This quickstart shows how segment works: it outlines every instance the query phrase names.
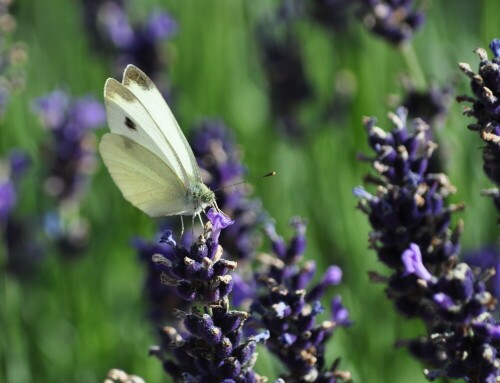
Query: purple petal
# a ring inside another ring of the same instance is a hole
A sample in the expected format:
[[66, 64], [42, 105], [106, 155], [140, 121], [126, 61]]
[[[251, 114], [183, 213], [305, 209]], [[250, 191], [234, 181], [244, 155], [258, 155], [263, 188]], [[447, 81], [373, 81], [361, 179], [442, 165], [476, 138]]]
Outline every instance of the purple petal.
[[405, 270], [405, 275], [411, 274], [415, 274], [420, 278], [424, 280], [429, 281], [432, 277], [432, 276], [425, 267], [422, 262], [422, 258], [421, 254], [420, 249], [417, 244], [411, 243], [410, 248], [404, 251], [401, 257]]
[[216, 210], [212, 208], [208, 211], [207, 216], [212, 224], [213, 226], [212, 233], [211, 237], [214, 242], [218, 242], [218, 239], [222, 229], [226, 228], [235, 222], [223, 213]]

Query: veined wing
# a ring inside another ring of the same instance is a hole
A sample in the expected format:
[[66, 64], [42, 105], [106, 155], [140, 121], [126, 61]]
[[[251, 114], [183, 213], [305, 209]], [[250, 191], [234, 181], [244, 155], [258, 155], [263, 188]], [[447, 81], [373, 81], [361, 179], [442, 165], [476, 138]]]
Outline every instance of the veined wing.
[[128, 88], [121, 83], [111, 78], [106, 81], [104, 94], [107, 113], [108, 122], [111, 132], [127, 137], [146, 148], [167, 164], [184, 183], [185, 186], [189, 185], [190, 179], [179, 158], [173, 146], [165, 139], [164, 134], [151, 114], [148, 103], [140, 99]]
[[161, 131], [164, 138], [174, 150], [180, 160], [183, 167], [190, 178], [195, 180], [202, 181], [197, 163], [191, 148], [169, 107], [164, 99], [162, 95], [153, 82], [146, 74], [134, 65], [130, 64], [125, 69], [122, 83], [126, 87], [131, 90], [133, 94], [147, 106], [147, 109]]
[[119, 188], [126, 200], [150, 216], [154, 217], [183, 214], [188, 211], [185, 205], [187, 189], [177, 175], [156, 155], [140, 144], [122, 135], [107, 132], [102, 138], [99, 148], [102, 157], [114, 181]]

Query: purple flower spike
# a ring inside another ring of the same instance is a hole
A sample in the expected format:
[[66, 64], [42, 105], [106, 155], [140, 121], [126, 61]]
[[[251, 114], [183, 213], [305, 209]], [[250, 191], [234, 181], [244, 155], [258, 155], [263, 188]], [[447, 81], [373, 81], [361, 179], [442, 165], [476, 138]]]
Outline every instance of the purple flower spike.
[[265, 269], [254, 277], [258, 285], [257, 294], [251, 306], [252, 316], [260, 328], [269, 330], [269, 339], [266, 344], [270, 351], [280, 359], [288, 370], [283, 376], [286, 383], [319, 382], [342, 382], [334, 378], [336, 365], [332, 370], [325, 369], [325, 344], [331, 337], [337, 325], [346, 325], [348, 321], [348, 313], [338, 300], [332, 308], [336, 310], [332, 315], [332, 320], [335, 316], [338, 320], [319, 322], [318, 317], [324, 310], [319, 300], [325, 293], [327, 288], [340, 282], [342, 275], [340, 268], [336, 266], [329, 267], [320, 282], [313, 286], [309, 286], [315, 270], [315, 263], [305, 263], [301, 265], [305, 248], [305, 222], [296, 218], [290, 223], [295, 230], [295, 234], [288, 244], [276, 233], [274, 226], [270, 222], [266, 227], [266, 233], [271, 238], [274, 256], [262, 256]]
[[211, 238], [214, 242], [218, 242], [218, 239], [222, 230], [228, 227], [235, 222], [232, 220], [222, 212], [216, 210], [216, 209], [212, 208], [207, 212], [207, 216], [210, 221], [213, 225]]
[[401, 256], [405, 269], [405, 274], [415, 274], [420, 278], [426, 281], [431, 280], [432, 276], [422, 263], [422, 257], [419, 246], [411, 242], [409, 249], [405, 250]]
[[[360, 210], [367, 214], [373, 229], [370, 235], [371, 247], [377, 251], [380, 260], [393, 270], [390, 277], [379, 279], [388, 282], [386, 291], [389, 298], [393, 300], [398, 311], [407, 318], [421, 318], [426, 328], [426, 335], [406, 342], [411, 353], [433, 369], [424, 371], [427, 379], [446, 378], [461, 378], [475, 383], [492, 382], [500, 376], [500, 365], [496, 356], [498, 346], [489, 329], [498, 325], [490, 316], [497, 302], [486, 289], [485, 282], [489, 275], [466, 264], [457, 262], [461, 227], [450, 228], [451, 214], [461, 209], [460, 205], [447, 206], [446, 199], [454, 190], [444, 174], [431, 172], [428, 165], [435, 146], [426, 134], [427, 126], [417, 119], [411, 127], [406, 122], [406, 113], [399, 109], [396, 115], [389, 115], [395, 127], [391, 132], [387, 133], [376, 127], [374, 119], [365, 119], [369, 143], [376, 154], [372, 157], [360, 157], [371, 164], [376, 173], [365, 178], [375, 186], [377, 198], [369, 198], [358, 192]], [[471, 74], [472, 82], [484, 84], [485, 80]], [[491, 162], [491, 170], [498, 173], [496, 160]], [[485, 91], [481, 91], [482, 96], [488, 96]], [[483, 74], [492, 74], [490, 69]], [[497, 63], [489, 69], [498, 67]]]

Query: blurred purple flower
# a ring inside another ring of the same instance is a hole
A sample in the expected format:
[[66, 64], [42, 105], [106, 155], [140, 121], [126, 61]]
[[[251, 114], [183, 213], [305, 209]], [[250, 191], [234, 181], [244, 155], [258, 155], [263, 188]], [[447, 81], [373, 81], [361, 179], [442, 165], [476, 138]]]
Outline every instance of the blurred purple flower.
[[132, 24], [129, 19], [126, 6], [123, 2], [108, 1], [101, 6], [99, 12], [102, 25], [111, 42], [117, 56], [115, 67], [117, 72], [121, 72], [127, 64], [134, 64], [143, 70], [156, 84], [164, 95], [170, 94], [169, 84], [165, 83], [166, 64], [161, 45], [164, 41], [171, 38], [177, 33], [178, 27], [177, 23], [167, 12], [160, 10], [153, 11], [143, 23]]
[[147, 29], [147, 34], [152, 41], [157, 41], [166, 39], [170, 38], [176, 34], [178, 30], [178, 25], [176, 21], [172, 18], [170, 14], [162, 11], [156, 11], [151, 14], [148, 21], [146, 29]]
[[45, 188], [49, 195], [54, 197], [60, 202], [70, 199], [79, 199], [88, 180], [88, 176], [93, 172], [95, 160], [95, 150], [93, 146], [94, 134], [92, 130], [104, 124], [106, 116], [103, 104], [97, 101], [92, 96], [86, 96], [72, 100], [66, 92], [57, 90], [35, 100], [33, 104], [33, 110], [39, 117], [44, 127], [49, 130], [51, 134], [45, 142], [44, 151], [46, 162], [46, 179]]
[[405, 43], [412, 39], [414, 35], [423, 25], [425, 21], [425, 14], [422, 9], [418, 9], [416, 5], [418, 1], [412, 0], [358, 0], [359, 6], [358, 12], [366, 28], [376, 35], [382, 38], [388, 42], [395, 45], [400, 45]]
[[283, 12], [283, 7], [277, 9], [275, 16], [271, 19], [262, 20], [256, 27], [256, 36], [261, 58], [261, 63], [268, 86], [271, 112], [281, 133], [290, 138], [300, 139], [305, 132], [298, 118], [298, 109], [313, 97], [312, 87], [306, 73], [300, 45], [293, 29], [293, 23], [296, 13]]

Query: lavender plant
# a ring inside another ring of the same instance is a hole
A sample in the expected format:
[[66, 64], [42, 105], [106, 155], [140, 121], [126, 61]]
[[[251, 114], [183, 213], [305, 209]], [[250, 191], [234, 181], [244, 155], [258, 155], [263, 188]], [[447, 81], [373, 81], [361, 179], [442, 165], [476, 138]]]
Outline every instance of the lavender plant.
[[88, 234], [88, 226], [85, 219], [78, 212], [80, 202], [86, 192], [90, 177], [94, 173], [96, 166], [95, 139], [94, 129], [102, 125], [105, 120], [105, 112], [102, 103], [89, 96], [73, 99], [65, 91], [57, 90], [35, 100], [33, 109], [40, 119], [42, 126], [50, 133], [42, 146], [42, 154], [45, 160], [43, 189], [50, 198], [52, 207], [44, 216], [45, 229], [49, 235], [61, 248], [66, 255], [76, 252], [86, 245]]
[[[477, 131], [485, 144], [483, 148], [483, 170], [486, 175], [496, 186], [500, 186], [500, 175], [498, 164], [497, 166], [500, 150], [500, 104], [499, 100], [500, 90], [500, 40], [494, 39], [490, 44], [490, 48], [494, 56], [492, 60], [489, 60], [487, 53], [484, 49], [478, 47], [475, 51], [478, 55], [480, 59], [478, 73], [475, 73], [467, 63], [460, 63], [459, 66], [463, 73], [467, 75], [470, 79], [470, 85], [473, 96], [461, 95], [457, 97], [457, 101], [471, 103], [472, 107], [465, 107], [463, 111], [464, 115], [474, 118], [475, 121], [469, 124], [468, 128], [473, 131]], [[484, 194], [491, 196], [498, 211], [500, 211], [500, 192], [496, 189], [492, 189], [484, 192]]]
[[172, 252], [165, 256], [158, 254], [153, 257], [153, 261], [162, 267], [162, 282], [175, 288], [178, 296], [192, 304], [190, 311], [176, 311], [176, 315], [181, 319], [186, 332], [182, 334], [180, 330], [170, 326], [165, 327], [161, 330], [162, 344], [151, 349], [150, 353], [160, 359], [166, 372], [177, 382], [199, 382], [206, 381], [226, 383], [235, 382], [264, 382], [262, 378], [252, 370], [256, 359], [256, 343], [264, 338], [260, 335], [247, 338], [243, 336], [242, 328], [248, 317], [247, 313], [230, 309], [228, 297], [233, 287], [233, 281], [229, 272], [236, 269], [237, 264], [222, 257], [223, 251], [218, 242], [221, 231], [233, 223], [227, 216], [212, 209], [207, 214], [210, 221], [205, 227], [204, 233], [188, 249], [174, 241], [171, 231], [166, 231], [161, 241], [172, 247]]
[[346, 309], [342, 306], [340, 297], [336, 296], [331, 303], [330, 320], [320, 322], [318, 316], [325, 310], [320, 301], [330, 286], [340, 283], [342, 275], [341, 269], [337, 266], [330, 266], [319, 282], [310, 286], [317, 267], [313, 261], [302, 262], [306, 245], [305, 232], [306, 226], [303, 220], [295, 218], [291, 223], [296, 233], [288, 245], [276, 232], [274, 226], [270, 223], [266, 225], [266, 234], [270, 239], [274, 255], [261, 254], [259, 257], [265, 268], [254, 275], [259, 289], [251, 306], [252, 319], [256, 327], [269, 330], [269, 338], [266, 344], [269, 350], [280, 359], [287, 371], [282, 376], [285, 382], [294, 383], [312, 382], [323, 383], [336, 383], [350, 380], [350, 373], [337, 370], [339, 359], [327, 366], [325, 359], [325, 346], [338, 326], [347, 326], [351, 323]]
[[474, 270], [466, 263], [458, 261], [459, 243], [461, 224], [451, 227], [451, 215], [461, 209], [461, 205], [446, 205], [446, 199], [454, 190], [444, 174], [435, 174], [428, 172], [428, 163], [435, 146], [425, 135], [427, 125], [421, 120], [415, 120], [411, 126], [406, 121], [406, 111], [402, 108], [389, 116], [395, 127], [388, 133], [377, 127], [374, 118], [365, 119], [368, 141], [375, 155], [360, 159], [370, 162], [376, 174], [365, 179], [377, 187], [375, 195], [357, 187], [353, 193], [360, 199], [359, 207], [368, 217], [373, 229], [370, 235], [370, 247], [376, 251], [380, 260], [392, 269], [391, 276], [383, 276], [372, 273], [372, 279], [386, 284], [387, 297], [393, 300], [398, 311], [407, 318], [420, 318], [425, 325], [427, 333], [419, 338], [400, 342], [408, 347], [412, 354], [427, 364], [430, 368], [425, 370], [425, 375], [430, 381], [439, 377], [462, 378], [472, 382], [493, 382], [500, 374], [500, 361], [497, 357], [496, 323], [492, 315], [497, 300], [486, 290], [485, 282], [491, 274], [487, 271]]

